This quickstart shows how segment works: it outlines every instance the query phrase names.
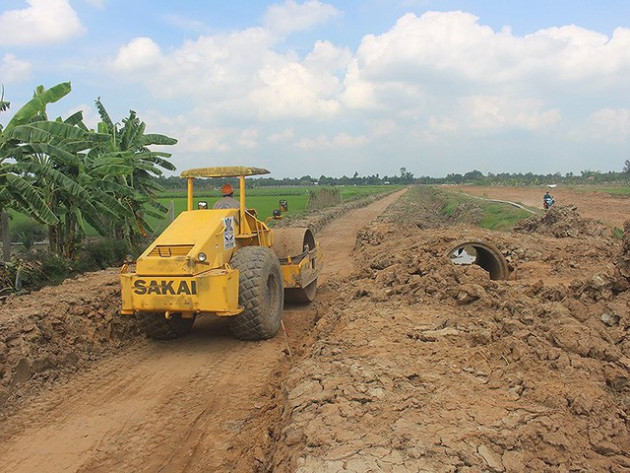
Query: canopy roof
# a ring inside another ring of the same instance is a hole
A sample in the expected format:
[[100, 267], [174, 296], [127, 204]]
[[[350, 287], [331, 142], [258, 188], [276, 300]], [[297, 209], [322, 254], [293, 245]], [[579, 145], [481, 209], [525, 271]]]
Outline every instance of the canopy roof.
[[271, 172], [262, 168], [238, 166], [223, 166], [221, 167], [214, 167], [198, 168], [186, 170], [181, 173], [181, 178], [208, 177], [227, 177], [246, 176], [268, 174]]

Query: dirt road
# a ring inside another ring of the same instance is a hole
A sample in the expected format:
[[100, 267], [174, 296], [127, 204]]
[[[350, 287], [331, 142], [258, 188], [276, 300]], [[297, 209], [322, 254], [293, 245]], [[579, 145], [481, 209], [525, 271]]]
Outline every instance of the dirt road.
[[[191, 335], [173, 342], [141, 341], [97, 363], [88, 371], [71, 378], [67, 382], [37, 396], [26, 406], [4, 419], [0, 428], [1, 472], [203, 472], [218, 471], [249, 472], [266, 469], [265, 462], [274, 440], [273, 427], [281, 414], [281, 382], [290, 365], [289, 353], [299, 353], [320, 310], [324, 310], [325, 302], [316, 302], [308, 306], [288, 306], [284, 312], [290, 350], [283, 332], [270, 341], [244, 343], [233, 339], [224, 321], [214, 318], [198, 319]], [[318, 235], [327, 260], [321, 282], [331, 282], [347, 276], [354, 266], [350, 256], [358, 230], [399, 197], [398, 192], [335, 221]], [[118, 275], [110, 273], [99, 276], [112, 283]]]

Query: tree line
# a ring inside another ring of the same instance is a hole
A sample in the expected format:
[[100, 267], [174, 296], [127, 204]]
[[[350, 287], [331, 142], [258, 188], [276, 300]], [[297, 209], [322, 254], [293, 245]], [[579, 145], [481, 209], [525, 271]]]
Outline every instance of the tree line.
[[[162, 175], [162, 169], [172, 171], [176, 168], [169, 160], [170, 153], [151, 151], [149, 147], [153, 145], [174, 145], [178, 140], [164, 135], [147, 133], [145, 124], [132, 109], [118, 124], [113, 121], [99, 98], [95, 101], [100, 120], [96, 130], [88, 128], [83, 121], [83, 112], [79, 111], [65, 118], [49, 119], [46, 108], [71, 92], [71, 84], [66, 82], [47, 89], [42, 86], [37, 87], [32, 98], [15, 113], [5, 127], [0, 126], [0, 212], [4, 214], [11, 209], [29, 216], [47, 227], [50, 252], [72, 259], [80, 248], [89, 224], [102, 236], [125, 240], [131, 244], [151, 229], [146, 217], [164, 215], [167, 209], [156, 201], [156, 192], [161, 190], [154, 177]], [[2, 94], [0, 101], [0, 112], [6, 113], [11, 105]]]
[[[360, 176], [356, 171], [353, 176], [332, 177], [323, 175], [316, 177], [305, 175], [301, 177], [287, 178], [260, 177], [247, 180], [247, 185], [251, 187], [302, 186], [318, 185], [323, 186], [358, 185], [399, 185], [420, 184], [439, 185], [443, 184], [508, 185], [518, 186], [561, 184], [569, 185], [582, 184], [623, 184], [627, 185], [630, 181], [630, 160], [626, 160], [623, 172], [610, 171], [606, 172], [585, 170], [577, 174], [571, 172], [564, 174], [557, 173], [551, 174], [519, 173], [489, 173], [485, 174], [477, 170], [469, 171], [464, 174], [452, 173], [444, 177], [431, 177], [427, 176], [417, 177], [402, 167], [400, 174], [390, 176], [377, 174], [365, 176]], [[179, 190], [184, 189], [186, 185], [185, 180], [175, 176], [161, 176], [156, 179], [162, 188], [173, 190]], [[199, 185], [204, 189], [217, 189], [227, 180], [222, 179], [209, 179]], [[235, 179], [233, 184], [239, 183]]]

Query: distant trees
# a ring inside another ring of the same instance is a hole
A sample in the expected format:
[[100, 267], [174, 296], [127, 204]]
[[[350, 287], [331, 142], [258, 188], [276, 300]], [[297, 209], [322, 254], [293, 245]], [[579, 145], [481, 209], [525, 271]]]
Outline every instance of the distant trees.
[[[339, 177], [334, 177], [322, 175], [318, 178], [314, 178], [308, 175], [296, 178], [283, 178], [279, 179], [271, 177], [254, 178], [246, 181], [248, 186], [253, 187], [284, 186], [306, 186], [316, 184], [320, 186], [353, 185], [386, 185], [431, 184], [435, 185], [444, 184], [511, 185], [529, 186], [534, 185], [561, 184], [614, 183], [627, 184], [630, 178], [630, 171], [616, 172], [583, 171], [579, 176], [569, 172], [564, 175], [558, 173], [550, 174], [518, 173], [489, 173], [485, 176], [481, 171], [475, 170], [464, 173], [451, 173], [444, 177], [430, 177], [426, 176], [416, 177], [406, 170], [402, 175], [382, 176], [378, 174], [362, 176], [355, 172], [352, 177], [345, 176]], [[159, 177], [156, 181], [163, 187], [169, 189], [185, 189], [185, 180], [172, 175], [171, 177]], [[217, 189], [225, 180], [207, 179], [199, 183], [199, 189]]]
[[627, 159], [625, 162], [623, 170], [624, 173], [630, 175], [630, 159]]

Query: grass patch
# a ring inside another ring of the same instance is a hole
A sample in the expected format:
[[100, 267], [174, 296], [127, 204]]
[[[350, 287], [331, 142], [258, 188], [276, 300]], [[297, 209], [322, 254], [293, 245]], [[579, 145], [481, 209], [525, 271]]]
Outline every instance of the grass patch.
[[442, 214], [451, 217], [455, 215], [460, 205], [465, 199], [459, 199], [454, 197], [450, 199], [447, 199], [441, 211]]
[[483, 203], [480, 205], [483, 210], [484, 214], [478, 226], [491, 230], [506, 231], [510, 231], [517, 222], [532, 216], [530, 213], [507, 204], [493, 203]]
[[[327, 187], [311, 186], [302, 187], [271, 187], [246, 189], [246, 207], [256, 209], [260, 220], [264, 220], [272, 215], [274, 209], [279, 209], [279, 199], [288, 200], [289, 215], [298, 216], [306, 211], [311, 193], [320, 191]], [[339, 192], [342, 201], [346, 201], [394, 190], [402, 186], [338, 186], [329, 188]], [[158, 199], [162, 204], [169, 207], [171, 200], [174, 204], [174, 212], [176, 216], [187, 208], [187, 201], [186, 190], [162, 192]], [[203, 191], [195, 193], [194, 205], [195, 209], [199, 200], [205, 200], [211, 208], [215, 201], [221, 198], [219, 190]], [[162, 232], [170, 223], [166, 215], [164, 219], [153, 219], [149, 222], [153, 228], [156, 235]], [[237, 190], [233, 196], [238, 199], [240, 194]]]
[[506, 231], [510, 231], [518, 221], [522, 220], [531, 216], [532, 214], [524, 210], [508, 204], [494, 202], [490, 202], [465, 196], [465, 195], [442, 189], [433, 188], [434, 195], [442, 202], [441, 214], [446, 216], [458, 222], [470, 223], [489, 230]]

